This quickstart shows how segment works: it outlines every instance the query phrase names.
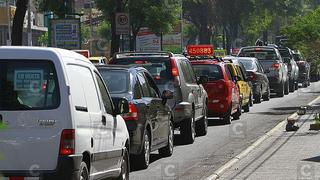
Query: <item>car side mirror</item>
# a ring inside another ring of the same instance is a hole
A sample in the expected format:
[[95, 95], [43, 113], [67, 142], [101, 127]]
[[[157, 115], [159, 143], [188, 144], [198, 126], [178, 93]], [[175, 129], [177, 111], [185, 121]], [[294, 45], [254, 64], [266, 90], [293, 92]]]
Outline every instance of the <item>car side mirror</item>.
[[199, 76], [197, 79], [197, 83], [200, 84], [204, 84], [208, 82], [209, 80], [208, 76]]
[[161, 97], [162, 97], [163, 100], [172, 99], [173, 99], [173, 92], [169, 90], [164, 90]]
[[115, 109], [115, 113], [116, 115], [125, 114], [129, 112], [129, 103], [127, 99], [123, 98], [121, 98], [118, 102], [118, 104]]
[[242, 80], [240, 76], [235, 76], [235, 81], [237, 82]]

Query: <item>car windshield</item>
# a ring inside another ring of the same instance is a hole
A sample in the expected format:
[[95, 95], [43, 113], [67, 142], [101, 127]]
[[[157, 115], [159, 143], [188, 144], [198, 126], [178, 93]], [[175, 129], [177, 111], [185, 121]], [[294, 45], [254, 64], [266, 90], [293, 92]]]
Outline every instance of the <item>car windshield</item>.
[[125, 70], [114, 70], [101, 68], [99, 71], [103, 78], [106, 84], [108, 89], [111, 94], [116, 94], [127, 93], [129, 90], [129, 81], [130, 79], [129, 72]]
[[0, 110], [32, 110], [53, 109], [58, 107], [60, 103], [60, 96], [58, 83], [57, 76], [53, 63], [49, 61], [15, 60], [6, 61], [1, 59], [0, 64]]
[[198, 77], [201, 76], [208, 76], [208, 77], [210, 81], [219, 80], [223, 78], [221, 70], [219, 66], [217, 65], [193, 65], [193, 68], [195, 73]]
[[251, 60], [239, 60], [239, 62], [243, 64], [246, 70], [253, 70], [257, 69], [256, 64]]
[[112, 64], [127, 65], [131, 65], [140, 66], [146, 68], [150, 73], [154, 79], [157, 84], [164, 84], [173, 79], [171, 72], [171, 67], [170, 62], [168, 58], [154, 58], [156, 57], [149, 58], [143, 57], [145, 58], [131, 58], [119, 59], [112, 61]]
[[239, 55], [241, 57], [254, 57], [258, 59], [259, 60], [278, 60], [277, 54], [276, 54], [275, 50], [269, 49], [262, 49], [258, 48], [256, 49], [243, 49]]
[[289, 50], [287, 49], [279, 49], [280, 55], [284, 58], [291, 58], [291, 55]]

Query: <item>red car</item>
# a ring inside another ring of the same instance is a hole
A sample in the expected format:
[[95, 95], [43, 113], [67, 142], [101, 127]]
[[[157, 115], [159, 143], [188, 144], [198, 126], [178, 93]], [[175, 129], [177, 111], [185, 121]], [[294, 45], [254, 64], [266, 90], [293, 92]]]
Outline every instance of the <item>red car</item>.
[[236, 83], [236, 78], [231, 76], [232, 74], [224, 62], [220, 61], [217, 59], [193, 60], [191, 58], [191, 63], [195, 72], [197, 76], [208, 76], [209, 82], [203, 85], [208, 95], [208, 117], [219, 117], [227, 124], [231, 124], [231, 115], [235, 119], [239, 119], [242, 109], [240, 103], [240, 96], [238, 87]]

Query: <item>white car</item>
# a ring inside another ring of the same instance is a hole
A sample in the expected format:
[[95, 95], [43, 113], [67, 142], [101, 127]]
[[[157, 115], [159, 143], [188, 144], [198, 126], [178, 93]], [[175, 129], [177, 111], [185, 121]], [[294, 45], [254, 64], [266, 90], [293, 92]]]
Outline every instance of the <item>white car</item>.
[[119, 105], [114, 106], [104, 83], [97, 69], [85, 57], [74, 52], [60, 49], [50, 48], [20, 47], [0, 47], [0, 179], [43, 179], [70, 180], [68, 179], [84, 180], [116, 177], [123, 179], [129, 179], [129, 137], [125, 122], [119, 114], [128, 113], [128, 102], [124, 99], [120, 101]]

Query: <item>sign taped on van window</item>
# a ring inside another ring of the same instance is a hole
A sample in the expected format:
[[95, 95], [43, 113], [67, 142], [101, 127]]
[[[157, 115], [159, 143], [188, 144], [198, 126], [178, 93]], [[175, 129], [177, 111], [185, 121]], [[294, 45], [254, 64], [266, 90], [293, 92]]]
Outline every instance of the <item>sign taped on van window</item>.
[[15, 70], [14, 75], [14, 90], [17, 91], [23, 91], [27, 90], [33, 92], [38, 92], [41, 90], [43, 79], [43, 70]]

